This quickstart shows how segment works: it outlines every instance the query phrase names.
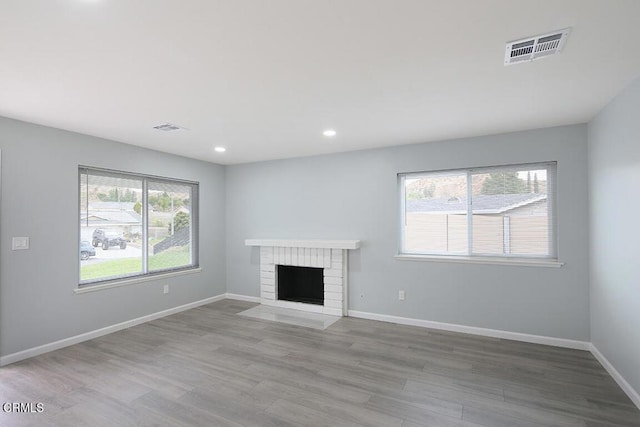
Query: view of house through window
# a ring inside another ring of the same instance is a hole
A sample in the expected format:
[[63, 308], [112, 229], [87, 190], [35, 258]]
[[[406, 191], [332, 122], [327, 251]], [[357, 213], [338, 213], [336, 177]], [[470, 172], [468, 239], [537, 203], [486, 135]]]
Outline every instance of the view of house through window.
[[402, 237], [401, 252], [406, 254], [523, 257], [556, 258], [554, 238], [553, 203], [555, 163], [548, 163], [452, 171], [399, 174], [402, 197]]
[[84, 284], [113, 279], [197, 266], [197, 247], [195, 238], [197, 229], [197, 184], [193, 183], [80, 167], [80, 174], [80, 257], [80, 285]]

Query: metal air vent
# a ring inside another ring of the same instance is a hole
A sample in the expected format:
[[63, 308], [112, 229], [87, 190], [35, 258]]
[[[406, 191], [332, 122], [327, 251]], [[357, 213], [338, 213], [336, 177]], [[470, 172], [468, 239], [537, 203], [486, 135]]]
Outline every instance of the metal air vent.
[[506, 46], [504, 65], [510, 65], [522, 62], [531, 61], [560, 53], [570, 32], [569, 28], [546, 34], [510, 42]]
[[162, 131], [168, 132], [172, 131], [185, 130], [185, 128], [169, 123], [165, 123], [153, 127], [154, 129]]

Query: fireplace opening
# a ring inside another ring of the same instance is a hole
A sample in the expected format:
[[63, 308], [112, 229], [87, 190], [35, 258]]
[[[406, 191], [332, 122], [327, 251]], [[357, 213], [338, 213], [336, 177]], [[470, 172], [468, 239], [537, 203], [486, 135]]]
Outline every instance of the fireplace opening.
[[282, 300], [306, 303], [320, 305], [324, 305], [324, 292], [323, 269], [319, 268], [277, 265], [278, 299]]

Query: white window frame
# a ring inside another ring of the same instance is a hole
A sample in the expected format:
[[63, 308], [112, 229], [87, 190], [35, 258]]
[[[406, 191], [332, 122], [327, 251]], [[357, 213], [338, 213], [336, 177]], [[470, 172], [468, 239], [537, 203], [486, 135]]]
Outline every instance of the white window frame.
[[[78, 256], [78, 287], [76, 291], [83, 291], [106, 288], [144, 281], [163, 276], [167, 277], [200, 271], [199, 262], [199, 182], [150, 175], [79, 165], [78, 173], [78, 250], [81, 244], [81, 234], [82, 190], [81, 186], [83, 174], [101, 175], [116, 178], [126, 178], [141, 181], [142, 185], [141, 215], [142, 219], [142, 272], [114, 277], [81, 281], [81, 262]], [[191, 212], [190, 238], [191, 264], [173, 268], [149, 271], [148, 226], [148, 185], [149, 181], [171, 184], [191, 186], [190, 214]]]
[[[416, 172], [398, 173], [399, 215], [399, 237], [397, 259], [402, 260], [414, 260], [503, 264], [541, 266], [552, 266], [556, 267], [564, 265], [558, 259], [557, 224], [557, 162], [534, 163], [503, 165], [485, 167]], [[549, 246], [548, 255], [496, 254], [473, 253], [473, 215], [472, 178], [474, 174], [528, 170], [543, 169], [547, 170], [547, 199]], [[467, 185], [467, 235], [468, 241], [467, 252], [463, 254], [442, 253], [434, 252], [411, 252], [405, 250], [405, 237], [406, 205], [405, 182], [406, 178], [414, 178], [439, 175], [466, 175]]]

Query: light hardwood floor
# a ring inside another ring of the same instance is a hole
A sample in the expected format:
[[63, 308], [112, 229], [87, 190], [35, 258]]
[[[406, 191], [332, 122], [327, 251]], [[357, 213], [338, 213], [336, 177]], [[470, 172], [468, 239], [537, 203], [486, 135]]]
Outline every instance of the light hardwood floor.
[[383, 426], [640, 426], [640, 412], [590, 353], [586, 352], [344, 317], [324, 331], [247, 318], [236, 314], [255, 305], [250, 303], [224, 300], [0, 368], [0, 401], [5, 402], [43, 402], [44, 413], [8, 414], [0, 412], [0, 426], [133, 426], [137, 425], [182, 426], [353, 426], [360, 425]]

